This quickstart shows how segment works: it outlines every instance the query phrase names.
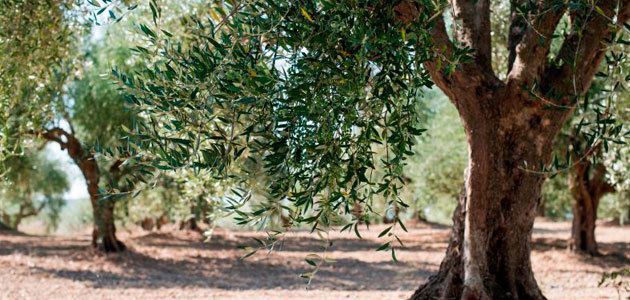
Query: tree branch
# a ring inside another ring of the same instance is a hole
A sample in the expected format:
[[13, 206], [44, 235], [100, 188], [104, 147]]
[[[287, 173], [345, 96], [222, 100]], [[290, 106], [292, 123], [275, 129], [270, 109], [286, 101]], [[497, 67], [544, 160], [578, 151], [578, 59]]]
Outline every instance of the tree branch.
[[[587, 7], [572, 14], [572, 29], [570, 34], [566, 37], [556, 58], [553, 65], [547, 68], [544, 75], [542, 88], [545, 93], [552, 89], [574, 96], [578, 96], [585, 92], [590, 86], [592, 79], [597, 71], [608, 47], [602, 44], [628, 20], [630, 13], [630, 0], [599, 0], [594, 7]], [[615, 11], [619, 3], [619, 12]], [[616, 24], [612, 23], [616, 16]]]
[[551, 42], [554, 31], [565, 12], [567, 7], [565, 3], [558, 4], [558, 1], [548, 0], [539, 1], [535, 6], [528, 6], [527, 3], [533, 3], [525, 0], [513, 0], [511, 3], [511, 22], [508, 40], [508, 81], [516, 81], [520, 86], [523, 82], [539, 79], [543, 72], [546, 64]]
[[480, 68], [492, 74], [491, 53], [492, 46], [491, 40], [490, 9], [490, 5], [488, 0], [479, 0], [475, 1], [465, 0], [449, 0], [452, 10], [452, 14], [455, 22], [459, 23], [455, 31], [456, 39], [462, 44], [475, 50], [475, 61]]
[[[466, 99], [472, 101], [474, 97], [473, 91], [477, 91], [481, 88], [494, 90], [505, 85], [493, 73], [491, 63], [490, 13], [488, 0], [478, 0], [474, 5], [471, 1], [459, 0], [451, 0], [451, 4], [456, 7], [452, 13], [457, 15], [463, 26], [458, 33], [458, 39], [463, 45], [476, 49], [475, 62], [458, 64], [449, 60], [457, 50], [457, 46], [453, 43], [447, 33], [445, 23], [441, 12], [436, 12], [435, 23], [431, 30], [431, 35], [433, 39], [433, 46], [439, 54], [431, 60], [424, 62], [424, 66], [434, 83], [443, 90], [456, 107], [460, 108], [465, 99], [462, 99], [456, 95], [472, 95], [471, 99]], [[420, 10], [412, 0], [403, 0], [394, 7], [398, 20], [408, 24], [415, 20]]]
[[606, 168], [603, 164], [599, 163], [594, 166], [593, 173], [589, 181], [589, 191], [592, 195], [596, 195], [600, 196], [608, 193], [612, 193], [616, 192], [615, 187], [609, 183], [606, 179]]
[[[71, 135], [61, 128], [57, 127], [47, 130], [42, 133], [40, 133], [42, 137], [50, 141], [56, 142], [60, 145], [62, 150], [65, 150], [68, 146], [69, 136]], [[66, 141], [63, 141], [62, 137], [66, 137]]]
[[482, 86], [488, 88], [497, 88], [504, 85], [492, 72], [492, 68], [482, 68], [478, 63], [465, 63], [458, 66], [459, 68], [454, 70], [449, 73], [445, 72], [448, 62], [444, 63], [439, 62], [438, 59], [451, 57], [456, 48], [448, 36], [443, 18], [440, 15], [436, 20], [431, 33], [434, 40], [434, 47], [437, 49], [444, 49], [439, 58], [424, 62], [424, 68], [428, 71], [431, 78], [437, 86], [441, 88], [445, 93], [458, 108], [460, 107], [459, 103], [465, 99], [458, 99], [456, 95], [467, 94], [474, 96], [471, 92], [476, 90]]
[[62, 111], [62, 113], [64, 117], [70, 128], [70, 133], [73, 135], [77, 134], [76, 133], [75, 126], [74, 128], [72, 119], [66, 109], [64, 108]]

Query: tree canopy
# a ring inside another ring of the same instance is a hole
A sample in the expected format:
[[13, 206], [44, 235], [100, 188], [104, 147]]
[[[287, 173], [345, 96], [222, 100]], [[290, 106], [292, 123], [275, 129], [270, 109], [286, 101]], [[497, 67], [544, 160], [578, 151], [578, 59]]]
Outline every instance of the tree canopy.
[[[329, 214], [338, 209], [349, 211], [350, 203], [368, 201], [374, 194], [383, 194], [399, 205], [405, 205], [396, 196], [403, 182], [402, 169], [417, 135], [423, 132], [418, 126], [417, 105], [425, 87], [432, 86], [427, 73], [421, 66], [422, 62], [433, 58], [454, 63], [465, 58], [466, 48], [447, 55], [436, 50], [429, 35], [433, 11], [444, 9], [427, 2], [428, 10], [419, 13], [415, 20], [405, 20], [399, 11], [410, 8], [373, 1], [360, 3], [327, 1], [309, 2], [256, 1], [249, 3], [221, 3], [208, 10], [210, 18], [181, 17], [187, 34], [174, 36], [160, 24], [160, 10], [156, 8], [154, 24], [139, 26], [146, 36], [146, 43], [133, 49], [152, 63], [145, 70], [132, 74], [114, 71], [130, 92], [127, 99], [145, 118], [129, 131], [132, 147], [143, 149], [140, 155], [155, 154], [150, 166], [158, 169], [189, 168], [208, 168], [215, 171], [217, 177], [235, 176], [231, 169], [237, 160], [244, 159], [263, 164], [265, 172], [274, 178], [268, 187], [270, 197], [278, 200], [289, 199], [295, 207], [304, 212], [315, 209], [313, 217], [300, 217], [295, 221], [326, 225]], [[243, 221], [265, 214], [271, 208], [263, 207], [249, 215], [241, 210]], [[380, 179], [371, 176], [379, 164], [385, 172]], [[385, 155], [376, 160], [375, 146], [383, 147]], [[232, 205], [237, 208], [242, 204], [237, 201]]]

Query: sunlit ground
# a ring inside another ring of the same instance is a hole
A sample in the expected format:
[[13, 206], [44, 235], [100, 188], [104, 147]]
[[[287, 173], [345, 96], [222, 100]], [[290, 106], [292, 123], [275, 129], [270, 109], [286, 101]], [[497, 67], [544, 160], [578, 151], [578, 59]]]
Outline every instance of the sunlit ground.
[[[408, 227], [409, 233], [400, 233], [404, 244], [396, 253], [399, 262], [392, 261], [391, 252], [375, 251], [378, 246], [388, 240], [375, 237], [385, 227], [375, 226], [362, 230], [364, 239], [359, 239], [349, 233], [331, 233], [330, 238], [335, 243], [325, 252], [318, 250], [322, 243], [317, 236], [302, 231], [287, 234], [272, 253], [260, 252], [243, 261], [237, 259], [248, 252], [236, 248], [240, 244], [255, 245], [251, 237], [265, 235], [261, 233], [217, 229], [209, 242], [203, 242], [201, 236], [194, 232], [182, 232], [173, 228], [149, 233], [137, 229], [120, 231], [120, 236], [132, 250], [122, 254], [99, 255], [87, 247], [90, 238], [88, 232], [79, 236], [44, 236], [1, 233], [0, 238], [0, 293], [2, 299], [48, 299], [55, 298], [128, 299], [192, 298], [215, 299], [402, 299], [408, 297], [416, 287], [437, 270], [448, 240], [448, 228], [422, 225]], [[538, 220], [534, 234], [533, 266], [539, 283], [549, 299], [618, 299], [615, 288], [597, 286], [602, 272], [630, 266], [630, 227], [600, 226], [596, 230], [603, 256], [594, 258], [578, 256], [567, 252], [565, 248], [570, 224], [565, 222], [559, 223]], [[322, 265], [310, 285], [299, 274], [311, 272], [315, 269], [304, 261], [311, 252], [336, 261]]]

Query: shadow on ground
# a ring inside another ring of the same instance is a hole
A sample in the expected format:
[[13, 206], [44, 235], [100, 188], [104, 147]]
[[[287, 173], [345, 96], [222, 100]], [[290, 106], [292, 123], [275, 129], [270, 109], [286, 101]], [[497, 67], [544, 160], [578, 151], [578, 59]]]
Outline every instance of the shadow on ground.
[[[276, 252], [300, 251], [291, 255], [280, 255], [260, 253], [243, 261], [236, 258], [246, 252], [235, 249], [242, 242], [251, 242], [250, 238], [217, 236], [207, 243], [180, 237], [167, 233], [152, 233], [132, 241], [135, 246], [125, 253], [104, 255], [96, 253], [79, 240], [65, 240], [63, 245], [56, 245], [53, 240], [46, 237], [29, 236], [25, 242], [12, 242], [0, 240], [0, 255], [20, 254], [32, 257], [45, 258], [51, 256], [60, 257], [70, 261], [87, 263], [90, 267], [81, 269], [64, 267], [48, 266], [44, 263], [29, 267], [32, 272], [78, 281], [86, 282], [94, 288], [211, 288], [235, 290], [280, 289], [307, 289], [307, 280], [299, 275], [315, 270], [303, 261], [310, 249], [316, 249], [320, 241], [314, 238], [296, 237], [288, 238], [282, 251]], [[432, 264], [385, 261], [365, 261], [354, 258], [341, 258], [332, 263], [324, 263], [308, 288], [338, 290], [406, 290], [413, 289], [432, 274], [438, 266]], [[356, 239], [338, 239], [330, 251], [374, 251], [379, 243]], [[142, 254], [148, 251], [187, 251], [187, 255], [173, 259]], [[97, 266], [99, 259], [110, 268]], [[229, 252], [239, 251], [238, 255]], [[42, 243], [42, 239], [51, 241]]]
[[[311, 272], [315, 269], [304, 262], [306, 255], [313, 252], [321, 253], [322, 241], [312, 236], [302, 234], [286, 235], [271, 255], [260, 253], [244, 261], [236, 258], [248, 252], [236, 249], [240, 245], [255, 245], [251, 233], [231, 232], [216, 233], [209, 242], [203, 242], [202, 236], [177, 232], [155, 232], [126, 240], [131, 250], [125, 253], [102, 255], [89, 248], [87, 239], [66, 239], [58, 237], [19, 235], [4, 235], [0, 231], [0, 256], [22, 255], [38, 259], [35, 264], [28, 266], [29, 272], [87, 283], [90, 287], [111, 289], [122, 288], [211, 288], [231, 290], [249, 290], [278, 289], [297, 290], [306, 288], [307, 279], [301, 278], [300, 274]], [[330, 290], [413, 290], [438, 269], [438, 262], [423, 262], [419, 259], [395, 262], [387, 258], [370, 258], [383, 241], [374, 239], [360, 239], [346, 235], [334, 237], [334, 244], [328, 249], [329, 253], [337, 253], [336, 262], [323, 265], [308, 288]], [[397, 250], [415, 254], [423, 252], [443, 253], [448, 242], [449, 230], [440, 228], [417, 231], [402, 238], [406, 245]], [[599, 243], [600, 248], [605, 255], [598, 257], [580, 257], [580, 262], [610, 268], [630, 264], [625, 243]], [[539, 236], [533, 238], [533, 251], [540, 252], [562, 250], [566, 248], [566, 239]], [[47, 263], [53, 257], [62, 264]], [[71, 266], [70, 261], [81, 266]]]

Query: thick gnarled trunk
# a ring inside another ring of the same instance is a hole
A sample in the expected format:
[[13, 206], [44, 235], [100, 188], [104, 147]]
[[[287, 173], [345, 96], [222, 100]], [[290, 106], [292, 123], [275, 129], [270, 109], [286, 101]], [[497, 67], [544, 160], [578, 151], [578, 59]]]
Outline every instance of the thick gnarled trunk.
[[558, 128], [535, 113], [504, 117], [491, 110], [468, 115], [464, 107], [460, 112], [468, 138], [469, 150], [469, 164], [466, 171], [465, 185], [453, 218], [454, 223], [450, 244], [438, 274], [417, 290], [411, 299], [544, 299], [534, 277], [530, 262], [531, 235], [544, 177], [530, 167], [548, 161], [551, 151], [550, 145]]
[[92, 199], [94, 219], [94, 226], [92, 238], [92, 246], [104, 252], [120, 252], [125, 250], [126, 248], [124, 244], [116, 238], [116, 231], [114, 219], [114, 203], [116, 202], [97, 198], [93, 201]]
[[597, 216], [597, 210], [601, 197], [607, 193], [614, 192], [614, 187], [606, 182], [605, 177], [605, 167], [599, 163], [593, 167], [589, 160], [578, 162], [574, 168], [569, 178], [569, 186], [573, 199], [572, 209], [573, 217], [571, 236], [569, 243], [569, 249], [578, 253], [585, 253], [591, 255], [598, 255], [599, 253], [595, 235], [595, 231]]
[[[491, 9], [488, 0], [471, 1], [449, 0], [453, 22], [458, 24], [449, 35], [443, 17], [437, 17], [431, 33], [436, 46], [445, 57], [450, 57], [462, 45], [474, 50], [472, 60], [452, 68], [445, 68], [442, 57], [423, 62], [424, 66], [434, 83], [447, 95], [458, 111], [468, 138], [469, 164], [466, 174], [465, 189], [454, 216], [454, 226], [449, 247], [438, 273], [414, 293], [411, 299], [544, 299], [534, 277], [530, 260], [530, 238], [545, 172], [540, 166], [550, 163], [554, 139], [575, 109], [575, 100], [579, 99], [589, 87], [605, 54], [604, 42], [621, 27], [610, 25], [611, 19], [620, 25], [630, 18], [630, 0], [599, 2], [599, 14], [592, 15], [585, 9], [571, 10], [572, 23], [571, 31], [563, 40], [558, 52], [549, 64], [552, 36], [569, 6], [561, 5], [549, 10], [549, 1], [529, 2], [533, 8], [546, 13], [523, 15], [517, 12], [523, 1], [511, 1], [511, 22], [508, 40], [508, 72], [505, 79], [497, 78], [492, 67]], [[419, 10], [412, 0], [403, 0], [395, 9], [402, 23], [412, 19]]]
[[94, 157], [90, 152], [85, 150], [79, 141], [71, 134], [60, 128], [54, 128], [43, 133], [43, 137], [60, 145], [62, 150], [67, 150], [68, 154], [79, 168], [85, 178], [93, 210], [94, 227], [92, 237], [92, 246], [100, 250], [107, 252], [118, 252], [126, 250], [124, 244], [118, 240], [115, 235], [114, 210], [115, 203], [113, 199], [104, 199], [99, 190], [100, 173], [98, 165]]

